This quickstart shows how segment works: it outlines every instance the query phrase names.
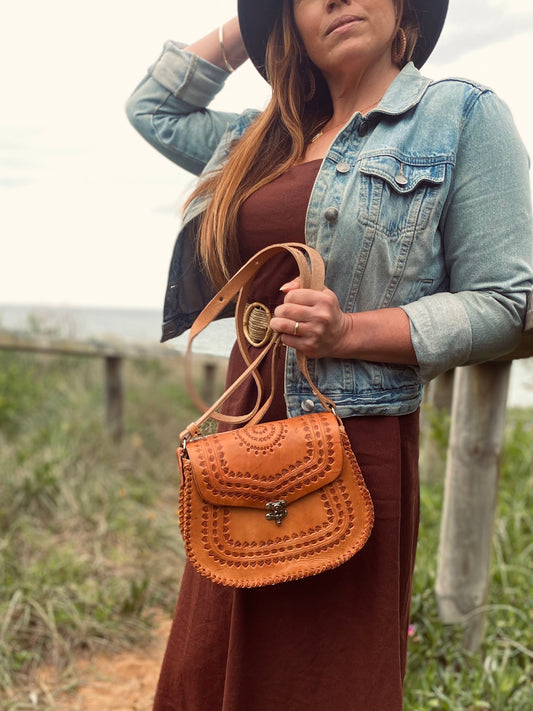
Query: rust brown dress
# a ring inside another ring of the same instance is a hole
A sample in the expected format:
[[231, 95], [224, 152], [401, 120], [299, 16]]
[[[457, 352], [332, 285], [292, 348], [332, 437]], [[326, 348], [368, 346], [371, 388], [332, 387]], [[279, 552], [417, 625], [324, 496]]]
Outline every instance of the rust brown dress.
[[[401, 417], [354, 417], [343, 421], [374, 502], [376, 519], [372, 535], [363, 550], [338, 569], [302, 580], [256, 589], [234, 589], [214, 584], [186, 566], [154, 702], [155, 711], [401, 711], [412, 578], [418, 527], [419, 492], [418, 481], [418, 412]], [[320, 160], [296, 166], [275, 181], [256, 192], [243, 206], [240, 217], [241, 254], [243, 261], [268, 244], [284, 241], [303, 241], [306, 210]], [[284, 257], [263, 267], [252, 296], [273, 308], [283, 297], [278, 288], [295, 274], [293, 264]], [[276, 396], [265, 420], [286, 417], [283, 395], [283, 363], [278, 369]], [[242, 386], [230, 404], [233, 413], [247, 413], [255, 400], [253, 386]], [[228, 380], [233, 380], [242, 370], [242, 358], [235, 348], [230, 358]], [[264, 363], [264, 381], [269, 382], [269, 363]]]

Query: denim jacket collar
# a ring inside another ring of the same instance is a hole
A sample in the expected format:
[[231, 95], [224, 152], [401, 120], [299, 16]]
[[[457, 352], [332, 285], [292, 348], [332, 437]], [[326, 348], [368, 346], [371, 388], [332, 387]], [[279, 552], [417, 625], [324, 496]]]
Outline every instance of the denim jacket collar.
[[401, 71], [389, 87], [382, 100], [374, 111], [382, 114], [391, 115], [401, 115], [415, 106], [419, 103], [428, 86], [431, 84], [431, 80], [423, 76], [416, 68], [413, 63], [408, 63]]

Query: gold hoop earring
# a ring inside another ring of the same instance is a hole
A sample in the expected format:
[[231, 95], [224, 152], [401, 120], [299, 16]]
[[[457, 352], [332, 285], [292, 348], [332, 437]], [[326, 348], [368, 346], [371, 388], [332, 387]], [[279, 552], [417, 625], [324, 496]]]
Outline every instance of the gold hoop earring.
[[407, 40], [406, 35], [403, 29], [399, 27], [396, 35], [392, 45], [392, 59], [393, 63], [400, 66], [404, 59], [407, 45]]

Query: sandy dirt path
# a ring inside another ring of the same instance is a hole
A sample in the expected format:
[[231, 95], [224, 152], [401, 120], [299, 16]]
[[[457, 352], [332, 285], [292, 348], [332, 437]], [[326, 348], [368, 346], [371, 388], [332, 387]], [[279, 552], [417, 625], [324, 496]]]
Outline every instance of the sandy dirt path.
[[127, 652], [111, 656], [103, 655], [94, 655], [90, 658], [77, 660], [73, 663], [74, 675], [78, 682], [73, 692], [57, 694], [54, 690], [54, 685], [50, 671], [44, 670], [37, 680], [36, 687], [31, 700], [37, 709], [43, 707], [43, 702], [54, 711], [151, 711], [157, 681], [171, 622], [169, 618], [158, 623], [151, 643], [137, 653]]

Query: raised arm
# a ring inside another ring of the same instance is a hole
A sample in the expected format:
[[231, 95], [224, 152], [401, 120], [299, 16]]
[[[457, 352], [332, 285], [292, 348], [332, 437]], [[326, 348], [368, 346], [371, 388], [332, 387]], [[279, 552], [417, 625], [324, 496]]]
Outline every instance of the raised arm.
[[188, 171], [197, 175], [201, 173], [211, 158], [228, 125], [238, 117], [235, 113], [215, 111], [206, 108], [223, 86], [230, 73], [229, 68], [234, 69], [245, 61], [246, 57], [240, 34], [238, 23], [235, 17], [222, 27], [222, 44], [220, 29], [215, 30], [196, 42], [187, 46], [171, 41], [166, 43], [162, 53], [127, 101], [126, 110], [129, 120], [139, 133], [154, 147], [166, 157]]
[[207, 35], [199, 40], [187, 46], [186, 50], [226, 71], [233, 71], [243, 64], [247, 60], [247, 56], [241, 36], [238, 19], [239, 18], [235, 17], [211, 32]]

